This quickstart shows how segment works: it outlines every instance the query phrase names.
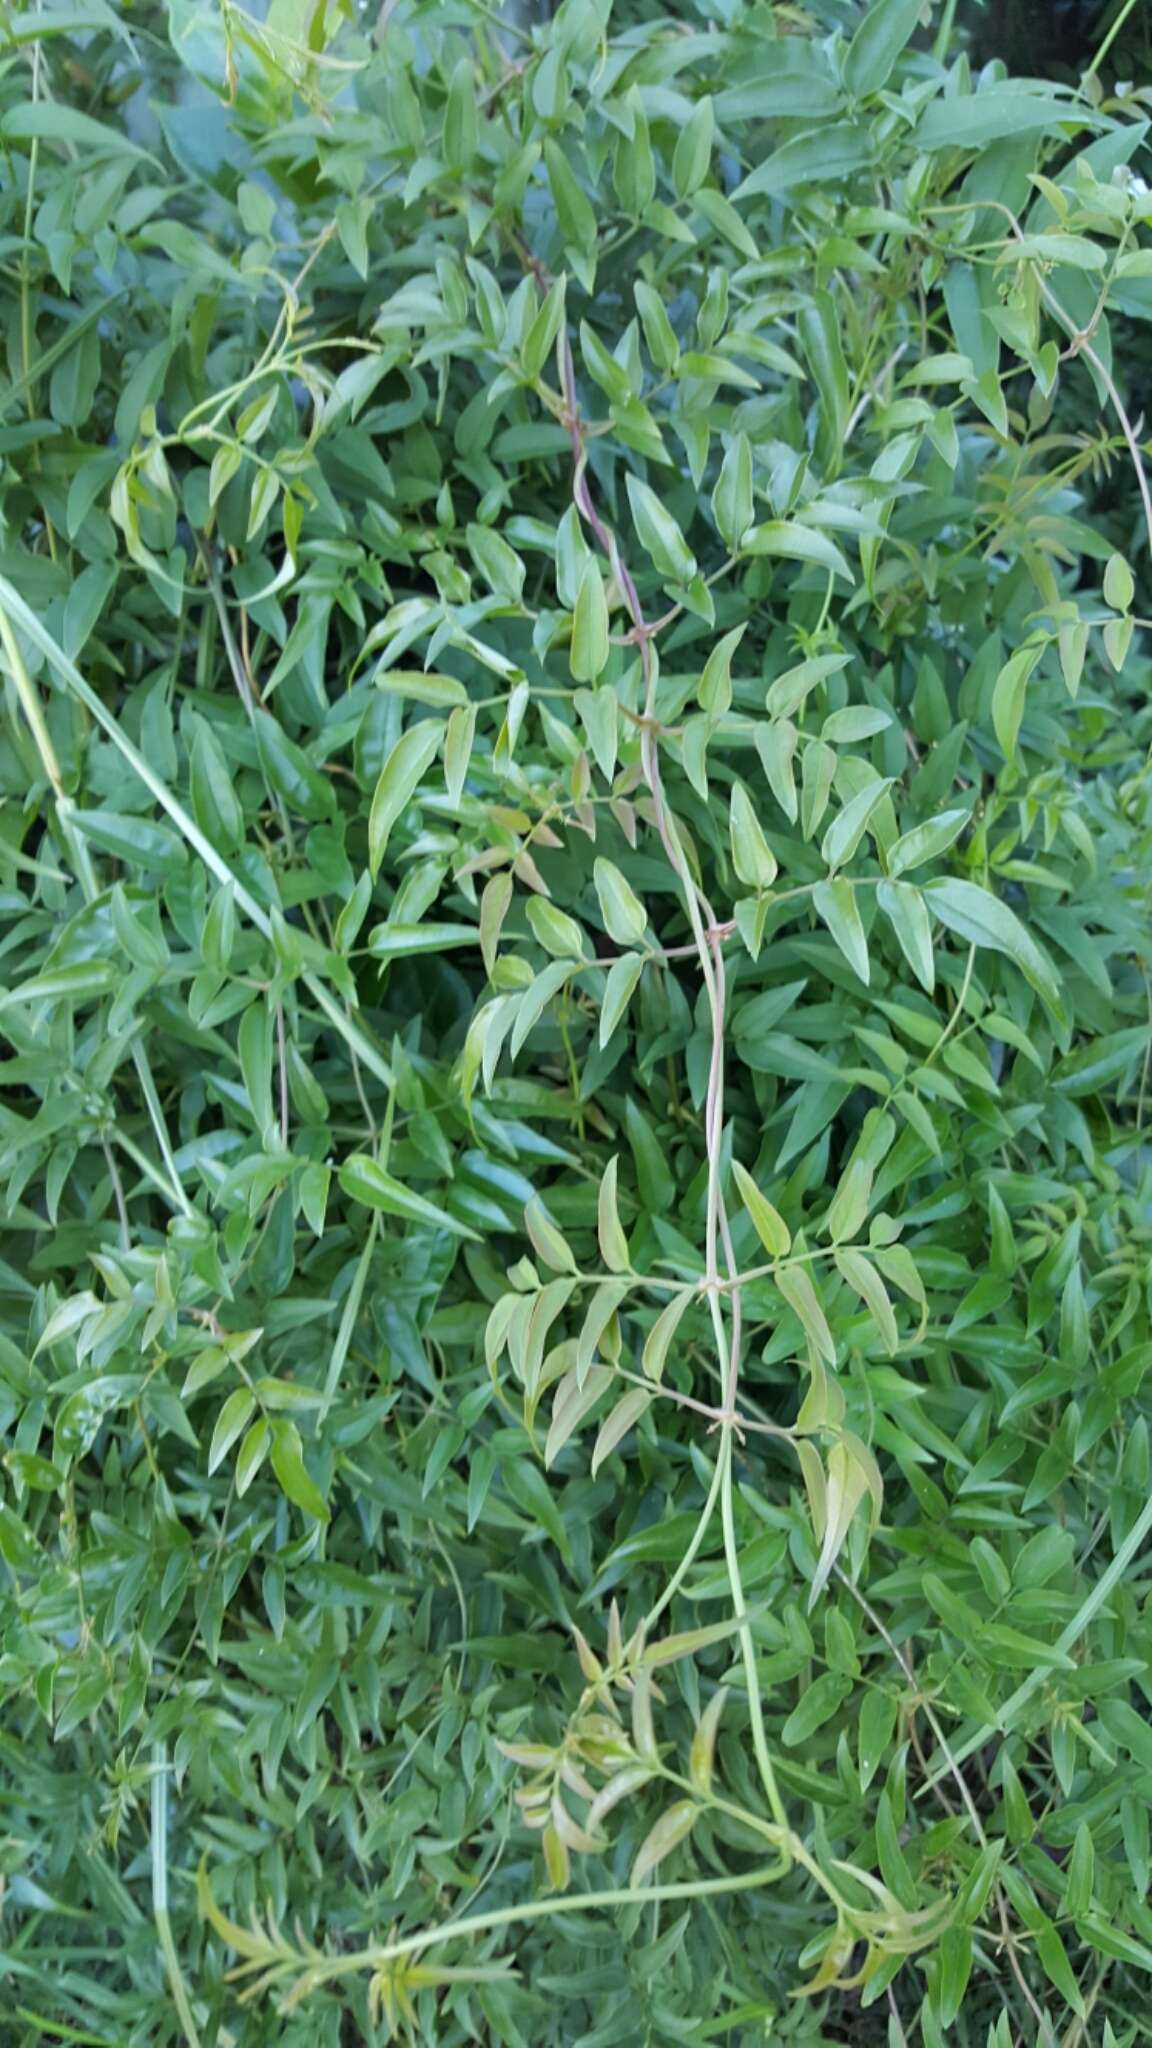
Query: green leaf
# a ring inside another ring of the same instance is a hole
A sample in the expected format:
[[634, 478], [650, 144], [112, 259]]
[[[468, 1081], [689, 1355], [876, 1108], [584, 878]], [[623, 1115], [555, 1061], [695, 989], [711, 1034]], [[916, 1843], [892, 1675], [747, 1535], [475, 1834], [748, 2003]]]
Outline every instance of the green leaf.
[[729, 442], [712, 495], [712, 509], [718, 530], [730, 549], [736, 550], [754, 515], [752, 450], [746, 435], [738, 434]]
[[621, 871], [612, 863], [601, 856], [594, 861], [593, 876], [601, 913], [606, 929], [613, 940], [624, 947], [634, 947], [644, 938], [647, 928], [647, 912]]
[[[481, 930], [472, 926], [433, 922], [419, 925], [385, 924], [375, 928], [368, 940], [368, 949], [376, 960], [388, 962], [481, 943]], [[510, 883], [510, 878], [495, 878]]]
[[756, 195], [774, 196], [802, 185], [844, 181], [869, 161], [870, 147], [867, 130], [850, 123], [826, 125], [791, 138], [776, 149], [746, 177], [733, 196], [738, 202]]
[[549, 185], [564, 240], [578, 251], [587, 252], [593, 248], [597, 234], [597, 222], [595, 210], [581, 187], [559, 142], [549, 139], [544, 142], [544, 156]]
[[582, 959], [585, 953], [585, 937], [581, 927], [575, 921], [546, 898], [535, 896], [529, 899], [526, 913], [528, 922], [539, 943], [554, 957], [564, 959]]
[[444, 116], [443, 133], [444, 158], [449, 169], [458, 173], [466, 169], [475, 157], [478, 145], [477, 84], [472, 65], [468, 58], [462, 56], [453, 68]]
[[247, 1386], [240, 1386], [231, 1393], [220, 1410], [214, 1429], [208, 1454], [207, 1469], [210, 1474], [216, 1470], [247, 1425], [255, 1410], [255, 1397]]
[[674, 1295], [661, 1312], [646, 1339], [642, 1356], [642, 1368], [646, 1377], [657, 1382], [661, 1379], [669, 1348], [678, 1327], [691, 1302], [691, 1293], [687, 1288]]
[[328, 1521], [329, 1513], [323, 1498], [304, 1465], [302, 1444], [296, 1425], [286, 1416], [277, 1416], [272, 1420], [271, 1455], [272, 1469], [286, 1497], [318, 1521]]
[[899, 1336], [892, 1304], [880, 1275], [865, 1255], [857, 1250], [840, 1247], [835, 1252], [835, 1263], [842, 1276], [868, 1307], [887, 1352], [892, 1355], [898, 1348]]
[[683, 200], [695, 193], [706, 177], [710, 166], [714, 131], [714, 116], [712, 98], [705, 94], [698, 101], [678, 137], [673, 155], [672, 170], [673, 184], [678, 198]]
[[623, 1018], [637, 986], [645, 963], [643, 954], [625, 953], [614, 962], [607, 972], [603, 1001], [601, 1005], [598, 1036], [601, 1047], [606, 1046]]
[[972, 944], [1001, 952], [1018, 967], [1058, 1023], [1063, 1019], [1064, 1009], [1060, 980], [1048, 956], [1031, 937], [1013, 911], [998, 898], [974, 884], [960, 880], [944, 879], [927, 883], [923, 893], [929, 908], [948, 928]]
[[791, 1235], [786, 1224], [775, 1208], [761, 1192], [752, 1177], [738, 1161], [733, 1161], [732, 1170], [742, 1202], [764, 1247], [773, 1259], [786, 1256], [791, 1246]]
[[938, 857], [953, 844], [970, 821], [971, 813], [966, 809], [957, 808], [942, 813], [911, 829], [897, 840], [888, 854], [887, 863], [890, 875], [897, 877]]
[[92, 812], [78, 808], [71, 813], [71, 823], [90, 842], [129, 866], [167, 876], [179, 874], [186, 865], [187, 856], [182, 841], [166, 827], [140, 817], [119, 815], [109, 811]]
[[1025, 705], [1027, 683], [1036, 666], [1042, 651], [1042, 646], [1032, 645], [1020, 649], [999, 672], [992, 695], [992, 716], [997, 738], [1007, 759], [1012, 760], [1015, 756], [1019, 731]]
[[844, 59], [843, 74], [845, 86], [852, 97], [861, 98], [879, 92], [886, 84], [898, 59], [910, 40], [924, 11], [923, 0], [873, 0], [855, 33]]
[[592, 1453], [591, 1471], [593, 1478], [610, 1454], [647, 1411], [654, 1396], [645, 1388], [633, 1388], [612, 1409], [602, 1424]]
[[1103, 582], [1104, 601], [1118, 611], [1127, 612], [1133, 601], [1135, 586], [1131, 570], [1122, 556], [1113, 553], [1106, 565]]
[[696, 561], [678, 524], [652, 488], [630, 472], [626, 476], [627, 492], [639, 539], [659, 573], [679, 585], [689, 583], [696, 572]]
[[439, 750], [446, 728], [440, 721], [428, 720], [409, 728], [398, 740], [380, 774], [373, 796], [368, 825], [369, 871], [376, 878], [392, 830], [408, 806], [419, 783]]
[[1001, 139], [1035, 133], [1058, 134], [1065, 130], [1105, 124], [1101, 118], [1090, 111], [1083, 99], [1042, 90], [1026, 79], [984, 84], [978, 93], [933, 98], [926, 106], [915, 131], [917, 146], [926, 151], [953, 148], [975, 151]]
[[868, 947], [858, 908], [853, 884], [844, 877], [817, 884], [813, 891], [813, 905], [854, 973], [867, 985], [870, 977]]
[[525, 1225], [535, 1253], [544, 1265], [557, 1272], [575, 1274], [577, 1270], [575, 1259], [568, 1243], [538, 1198], [533, 1196], [524, 1208]]
[[237, 1457], [235, 1471], [236, 1493], [241, 1497], [248, 1491], [267, 1455], [272, 1440], [271, 1425], [266, 1418], [261, 1417], [253, 1422], [242, 1442]]
[[126, 155], [140, 161], [156, 162], [148, 152], [138, 147], [119, 129], [103, 123], [75, 108], [57, 101], [26, 100], [8, 108], [0, 118], [0, 135], [11, 141], [46, 141], [109, 155]]
[[601, 1254], [610, 1272], [621, 1273], [631, 1271], [631, 1257], [626, 1236], [619, 1217], [617, 1195], [618, 1157], [614, 1155], [609, 1161], [601, 1177], [598, 1195], [598, 1238]]
[[698, 1816], [699, 1808], [694, 1800], [684, 1799], [670, 1805], [650, 1829], [634, 1859], [629, 1880], [631, 1888], [640, 1887], [668, 1854], [689, 1836]]
[[1055, 264], [1089, 272], [1102, 271], [1107, 260], [1105, 248], [1083, 237], [1069, 234], [1047, 232], [1013, 237], [1008, 241], [1002, 261], [1033, 260], [1045, 265]]
[[703, 710], [716, 716], [722, 716], [731, 704], [731, 665], [732, 659], [744, 636], [747, 626], [741, 625], [723, 636], [709, 653], [697, 687], [697, 696]]
[[774, 1277], [780, 1292], [799, 1319], [816, 1355], [832, 1365], [836, 1363], [836, 1350], [823, 1308], [810, 1275], [801, 1267], [780, 1266]]
[[609, 617], [603, 582], [595, 562], [589, 557], [583, 569], [575, 604], [569, 658], [570, 671], [577, 681], [595, 683], [607, 664], [609, 656]]
[[836, 302], [827, 291], [817, 291], [807, 298], [799, 311], [797, 329], [804, 354], [819, 395], [819, 421], [815, 450], [816, 460], [825, 476], [835, 475], [840, 467], [851, 402], [850, 382], [842, 345]]
[[854, 580], [847, 561], [840, 549], [823, 533], [790, 520], [774, 520], [752, 528], [743, 538], [742, 553], [758, 556], [773, 556], [817, 565], [842, 576], [850, 583]]
[[367, 1154], [353, 1154], [342, 1164], [338, 1176], [340, 1188], [351, 1199], [379, 1212], [431, 1227], [446, 1230], [466, 1238], [477, 1238], [477, 1233], [442, 1209], [402, 1185]]
[[934, 992], [935, 972], [930, 918], [922, 890], [911, 884], [884, 880], [877, 886], [878, 907], [891, 924], [901, 950], [917, 979], [929, 995]]
[[777, 875], [777, 862], [768, 844], [744, 784], [734, 781], [730, 798], [729, 831], [734, 866], [739, 879], [752, 889], [768, 889]]
[[847, 802], [826, 832], [822, 844], [822, 858], [830, 869], [839, 868], [855, 854], [874, 813], [892, 785], [891, 779], [878, 779], [869, 783]]

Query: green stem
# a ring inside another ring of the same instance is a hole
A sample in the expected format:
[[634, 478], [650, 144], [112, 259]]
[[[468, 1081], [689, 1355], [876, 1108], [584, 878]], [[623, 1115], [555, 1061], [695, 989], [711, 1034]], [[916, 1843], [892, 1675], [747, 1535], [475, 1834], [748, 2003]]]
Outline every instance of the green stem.
[[323, 1960], [324, 1981], [367, 1968], [377, 1970], [408, 1956], [413, 1956], [451, 1940], [467, 1938], [510, 1925], [573, 1912], [605, 1910], [700, 1898], [754, 1889], [775, 1881], [780, 1875], [779, 1863], [749, 1872], [716, 1879], [701, 1879], [634, 1889], [624, 1888], [531, 1901], [466, 1917], [351, 1956]]
[[153, 1910], [159, 1943], [166, 1967], [173, 2000], [188, 2048], [201, 2048], [201, 2042], [177, 1955], [169, 1918], [167, 1888], [167, 1754], [164, 1744], [155, 1744], [153, 1751], [151, 1798], [151, 1853]]
[[1098, 48], [1089, 67], [1083, 75], [1084, 80], [1093, 78], [1136, 5], [1138, 0], [1126, 0]]

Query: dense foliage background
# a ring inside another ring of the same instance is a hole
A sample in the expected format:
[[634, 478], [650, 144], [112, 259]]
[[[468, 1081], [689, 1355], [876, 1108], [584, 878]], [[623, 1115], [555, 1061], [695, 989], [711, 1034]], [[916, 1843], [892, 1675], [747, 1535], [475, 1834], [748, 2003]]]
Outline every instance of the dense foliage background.
[[593, 0], [502, 18], [480, 0], [118, 6], [68, 0], [2, 14], [4, 350], [0, 549], [3, 1264], [0, 1268], [0, 1993], [3, 2042], [317, 2048], [353, 2043], [1129, 2043], [1148, 2039], [1149, 1702], [1150, 1026], [1147, 320], [1152, 311], [1148, 122], [1137, 7], [1105, 9], [1068, 83], [1008, 75], [965, 12], [916, 0], [716, 1], [673, 17]]

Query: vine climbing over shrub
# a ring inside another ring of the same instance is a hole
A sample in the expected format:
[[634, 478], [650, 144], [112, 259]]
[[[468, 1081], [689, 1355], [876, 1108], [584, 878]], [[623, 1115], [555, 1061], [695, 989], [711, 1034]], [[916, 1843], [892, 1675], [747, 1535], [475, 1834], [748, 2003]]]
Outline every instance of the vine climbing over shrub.
[[[0, 641], [7, 710], [1, 835], [8, 1231], [0, 1360], [6, 1790], [0, 1793], [15, 2037], [257, 2043], [643, 2041], [1130, 2042], [1152, 1947], [1148, 1884], [1148, 1362], [1149, 783], [1147, 442], [1111, 330], [1152, 313], [1145, 91], [972, 74], [945, 10], [914, 0], [723, 8], [686, 21], [571, 0], [529, 31], [476, 4], [247, 9], [173, 0], [166, 17], [96, 6], [9, 16], [0, 109], [10, 256]], [[1134, 528], [1120, 551], [1097, 537], [1084, 497], [1108, 468], [1130, 478]]]

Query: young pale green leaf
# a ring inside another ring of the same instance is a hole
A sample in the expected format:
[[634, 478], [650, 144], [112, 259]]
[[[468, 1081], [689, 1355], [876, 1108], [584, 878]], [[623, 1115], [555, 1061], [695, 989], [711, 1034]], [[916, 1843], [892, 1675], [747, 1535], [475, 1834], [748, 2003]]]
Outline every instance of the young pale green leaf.
[[818, 393], [818, 421], [815, 452], [817, 461], [825, 476], [835, 476], [841, 465], [845, 433], [848, 427], [851, 398], [850, 380], [842, 342], [837, 304], [829, 291], [817, 290], [807, 297], [796, 318], [801, 345]]
[[575, 608], [585, 569], [593, 557], [584, 534], [579, 514], [574, 504], [568, 506], [557, 526], [555, 536], [556, 587], [560, 605], [571, 612]]
[[712, 495], [712, 508], [718, 531], [731, 550], [737, 549], [754, 516], [752, 450], [745, 434], [736, 434], [728, 445]]
[[602, 1174], [598, 1195], [598, 1237], [601, 1254], [609, 1271], [616, 1274], [631, 1271], [631, 1257], [626, 1236], [619, 1216], [617, 1194], [618, 1158], [615, 1154], [609, 1161]]
[[852, 970], [866, 985], [870, 978], [868, 946], [857, 904], [853, 884], [844, 877], [817, 884], [813, 891], [813, 905]]
[[386, 961], [439, 953], [456, 948], [475, 945], [480, 942], [481, 934], [474, 926], [430, 922], [421, 924], [387, 923], [375, 928], [368, 939], [368, 949], [376, 960]]
[[679, 345], [662, 300], [653, 288], [642, 280], [638, 280], [633, 288], [636, 305], [640, 316], [646, 343], [654, 364], [659, 371], [668, 372], [675, 369], [680, 353]]
[[733, 862], [738, 877], [749, 888], [760, 890], [769, 888], [777, 875], [777, 862], [767, 842], [744, 783], [733, 782], [730, 799], [729, 830]]
[[845, 1438], [833, 1444], [828, 1456], [825, 1483], [825, 1524], [820, 1553], [809, 1597], [809, 1609], [815, 1604], [829, 1577], [846, 1538], [857, 1509], [869, 1490], [869, 1472], [858, 1455], [855, 1441]]
[[255, 1412], [255, 1397], [246, 1385], [233, 1390], [224, 1403], [217, 1418], [208, 1453], [207, 1469], [210, 1474], [216, 1470]]
[[544, 143], [544, 159], [554, 204], [565, 242], [577, 251], [588, 252], [595, 246], [597, 233], [597, 222], [595, 210], [579, 182], [563, 149], [558, 141], [549, 138]]
[[851, 859], [858, 848], [874, 813], [892, 785], [891, 779], [879, 779], [870, 783], [851, 797], [826, 831], [822, 844], [822, 857], [829, 868], [835, 870]]
[[715, 123], [712, 98], [706, 94], [697, 103], [677, 139], [672, 162], [673, 183], [678, 199], [683, 200], [694, 194], [704, 182], [710, 166]]
[[803, 706], [807, 697], [818, 685], [848, 666], [851, 656], [841, 653], [811, 657], [787, 670], [773, 680], [766, 694], [766, 707], [774, 719], [788, 719]]
[[970, 820], [971, 814], [967, 809], [958, 808], [944, 812], [911, 829], [897, 840], [886, 857], [890, 875], [895, 878], [938, 857], [954, 843]]
[[770, 1201], [762, 1194], [752, 1177], [738, 1161], [733, 1161], [732, 1171], [744, 1207], [761, 1241], [772, 1259], [785, 1257], [791, 1248], [791, 1234], [786, 1224]]
[[472, 162], [478, 148], [478, 99], [476, 78], [470, 59], [462, 56], [455, 65], [451, 77], [444, 119], [443, 136], [444, 159], [449, 169], [457, 173], [464, 171]]
[[533, 380], [541, 374], [555, 344], [564, 318], [567, 284], [567, 279], [561, 276], [551, 287], [540, 310], [528, 330], [520, 351], [521, 362], [528, 377]]
[[235, 1469], [235, 1481], [237, 1494], [242, 1498], [251, 1485], [267, 1455], [272, 1441], [271, 1424], [267, 1418], [261, 1417], [252, 1423], [241, 1444], [237, 1457]]
[[466, 540], [469, 552], [481, 576], [495, 595], [513, 605], [519, 604], [522, 595], [526, 574], [525, 565], [512, 547], [494, 529], [473, 523], [466, 528]]
[[538, 1198], [534, 1195], [524, 1207], [525, 1226], [535, 1253], [544, 1265], [559, 1273], [575, 1274], [577, 1270], [575, 1258], [565, 1238]]
[[644, 966], [644, 956], [637, 953], [625, 953], [612, 964], [606, 976], [603, 1002], [601, 1006], [598, 1037], [601, 1048], [607, 1045], [625, 1013], [637, 986]]
[[653, 1772], [646, 1763], [625, 1764], [614, 1772], [589, 1805], [586, 1820], [590, 1832], [598, 1830], [603, 1821], [613, 1809], [652, 1781]]
[[689, 1774], [694, 1790], [706, 1797], [712, 1789], [716, 1743], [720, 1721], [727, 1698], [727, 1691], [721, 1687], [713, 1696], [697, 1724], [692, 1741], [689, 1756]]
[[464, 1238], [477, 1239], [477, 1233], [468, 1226], [398, 1181], [367, 1154], [352, 1154], [341, 1166], [338, 1177], [342, 1191], [351, 1199], [379, 1212], [433, 1228], [447, 1230]]
[[1000, 952], [1018, 967], [1058, 1023], [1064, 1018], [1064, 1005], [1060, 980], [1049, 957], [1027, 931], [1014, 912], [997, 897], [973, 883], [955, 879], [928, 882], [923, 893], [929, 908], [948, 928], [970, 943]]
[[512, 900], [514, 886], [511, 874], [505, 871], [491, 877], [482, 892], [479, 915], [478, 938], [486, 971], [491, 978], [496, 964], [499, 935]]
[[780, 1266], [774, 1277], [779, 1291], [797, 1316], [816, 1355], [831, 1365], [836, 1364], [836, 1349], [827, 1320], [812, 1278], [803, 1267]]
[[1081, 1822], [1077, 1830], [1071, 1856], [1067, 1865], [1061, 1910], [1062, 1914], [1076, 1920], [1086, 1917], [1092, 1910], [1095, 1869], [1095, 1850], [1092, 1831], [1086, 1822]]
[[1087, 624], [1079, 622], [1060, 626], [1057, 638], [1062, 673], [1069, 693], [1074, 699], [1077, 695], [1087, 653], [1090, 629]]
[[450, 804], [455, 808], [460, 803], [469, 769], [475, 738], [478, 712], [475, 704], [458, 705], [452, 710], [447, 723], [443, 755], [446, 790]]
[[553, 1401], [551, 1422], [545, 1445], [544, 1462], [546, 1468], [550, 1468], [600, 1398], [611, 1386], [614, 1376], [610, 1368], [592, 1365], [582, 1376], [574, 1365], [558, 1384]]
[[557, 959], [579, 959], [585, 956], [586, 946], [585, 935], [578, 923], [548, 899], [540, 896], [531, 896], [527, 904], [526, 917], [534, 935], [547, 952]]
[[774, 520], [754, 527], [743, 537], [742, 552], [754, 556], [767, 556], [814, 564], [841, 576], [851, 584], [854, 580], [847, 560], [843, 553], [824, 533], [793, 520]]
[[446, 709], [467, 703], [467, 691], [464, 684], [456, 678], [433, 671], [388, 668], [377, 672], [374, 680], [377, 688], [385, 695], [396, 696], [437, 709]]
[[841, 1177], [828, 1211], [827, 1230], [834, 1245], [854, 1238], [863, 1226], [871, 1203], [873, 1168], [867, 1159], [859, 1157], [851, 1161]]
[[1104, 601], [1119, 612], [1127, 612], [1133, 601], [1135, 586], [1131, 570], [1123, 557], [1118, 554], [1113, 554], [1106, 565], [1103, 582]]
[[992, 699], [992, 713], [994, 729], [1006, 758], [1011, 760], [1015, 757], [1019, 732], [1024, 712], [1028, 682], [1043, 651], [1042, 646], [1033, 644], [1021, 648], [1002, 668], [995, 683]]
[[305, 1466], [301, 1439], [295, 1423], [287, 1416], [277, 1415], [272, 1419], [270, 1460], [274, 1474], [287, 1498], [317, 1520], [328, 1521], [329, 1512], [323, 1497]]
[[789, 822], [795, 824], [800, 811], [795, 779], [794, 764], [799, 740], [798, 730], [788, 718], [776, 718], [767, 728], [758, 725], [754, 737], [756, 746], [771, 792]]
[[410, 728], [398, 740], [380, 774], [372, 800], [368, 825], [369, 871], [376, 879], [392, 829], [410, 802], [420, 781], [439, 750], [446, 728], [439, 720], [425, 720]]
[[582, 689], [574, 693], [573, 706], [584, 726], [595, 761], [606, 780], [611, 782], [616, 769], [618, 749], [619, 717], [619, 701], [616, 691], [608, 685], [594, 690]]
[[843, 1277], [865, 1303], [873, 1318], [886, 1350], [891, 1354], [897, 1350], [899, 1341], [898, 1330], [892, 1305], [882, 1279], [870, 1259], [857, 1250], [839, 1246], [834, 1254], [837, 1267]]
[[703, 710], [717, 717], [722, 716], [729, 708], [732, 699], [731, 678], [731, 661], [746, 631], [746, 625], [741, 625], [723, 636], [709, 653], [697, 687], [697, 698]]
[[921, 889], [909, 883], [884, 880], [879, 885], [877, 892], [878, 907], [891, 924], [901, 950], [917, 978], [928, 994], [934, 991], [935, 977], [931, 922]]
[[604, 857], [597, 857], [594, 864], [594, 882], [602, 916], [608, 933], [616, 943], [626, 947], [634, 947], [643, 939], [647, 928], [647, 912], [621, 871]]
[[[586, 1373], [599, 1345], [610, 1328], [615, 1328], [614, 1319], [628, 1292], [628, 1283], [620, 1281], [605, 1281], [596, 1290], [589, 1305], [577, 1344], [576, 1370], [582, 1376]], [[607, 1355], [616, 1356], [616, 1347]]]
[[630, 1390], [612, 1409], [602, 1424], [592, 1453], [591, 1471], [593, 1478], [610, 1454], [647, 1411], [654, 1396], [646, 1389], [638, 1387]]
[[626, 479], [627, 492], [639, 540], [659, 573], [678, 585], [688, 584], [696, 572], [696, 561], [677, 522], [651, 487], [629, 472]]
[[691, 1832], [700, 1810], [694, 1800], [686, 1799], [675, 1802], [667, 1808], [649, 1831], [633, 1862], [629, 1882], [632, 1888], [639, 1887], [673, 1849], [686, 1839]]
[[582, 571], [574, 609], [569, 654], [570, 671], [577, 681], [595, 684], [607, 663], [609, 656], [609, 617], [603, 581], [595, 561], [589, 556]]
[[642, 1368], [647, 1378], [659, 1382], [662, 1377], [670, 1346], [677, 1330], [691, 1302], [691, 1289], [683, 1288], [673, 1296], [662, 1310], [647, 1337], [642, 1354]]

